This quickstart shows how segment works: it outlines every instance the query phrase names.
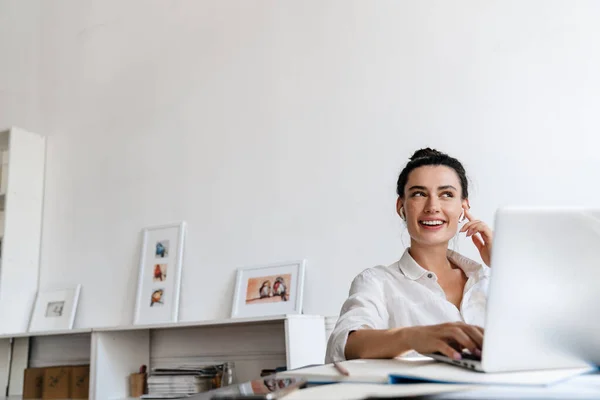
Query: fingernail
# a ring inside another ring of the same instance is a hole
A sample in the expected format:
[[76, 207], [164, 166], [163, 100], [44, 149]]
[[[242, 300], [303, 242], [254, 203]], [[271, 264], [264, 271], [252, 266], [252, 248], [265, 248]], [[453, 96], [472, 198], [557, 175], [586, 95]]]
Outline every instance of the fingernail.
[[457, 360], [461, 360], [462, 358], [461, 354], [457, 352], [456, 351], [453, 355], [453, 359]]
[[481, 356], [482, 353], [480, 352], [482, 351], [476, 348], [474, 351], [474, 354], [477, 356]]

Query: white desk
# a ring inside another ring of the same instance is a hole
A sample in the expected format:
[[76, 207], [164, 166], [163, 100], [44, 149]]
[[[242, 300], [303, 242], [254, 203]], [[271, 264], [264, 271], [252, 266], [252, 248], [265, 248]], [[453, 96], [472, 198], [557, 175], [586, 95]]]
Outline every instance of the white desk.
[[[342, 383], [312, 386], [289, 394], [282, 399], [286, 400], [305, 400], [310, 399], [333, 400], [342, 399], [346, 400], [410, 398], [441, 400], [484, 399], [490, 400], [499, 399], [560, 399], [595, 400], [600, 399], [600, 372], [574, 377], [570, 380], [546, 387], [524, 386], [496, 386], [445, 384], [398, 384], [394, 385], [384, 384], [374, 384]], [[196, 400], [208, 400], [212, 398], [212, 392], [207, 392], [192, 398]], [[241, 393], [234, 388], [230, 386], [231, 399], [236, 399], [235, 394]]]
[[600, 399], [600, 372], [576, 377], [566, 382], [554, 384], [548, 387], [514, 386], [455, 385], [451, 384], [402, 384], [396, 385], [374, 384], [363, 384], [343, 383], [310, 387], [293, 393], [285, 397], [285, 400], [297, 400], [316, 399], [331, 400], [344, 399], [348, 400], [413, 397], [417, 396], [421, 399], [444, 400], [483, 399], [564, 399], [595, 400]]

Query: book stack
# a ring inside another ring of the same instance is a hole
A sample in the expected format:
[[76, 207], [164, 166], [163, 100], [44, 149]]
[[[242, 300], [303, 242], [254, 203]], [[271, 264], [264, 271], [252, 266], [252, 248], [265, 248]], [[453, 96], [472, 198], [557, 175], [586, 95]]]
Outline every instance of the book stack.
[[147, 379], [148, 391], [148, 396], [143, 396], [146, 398], [181, 398], [190, 396], [198, 393], [207, 391], [215, 387], [215, 383], [218, 379], [222, 372], [222, 365], [184, 365], [181, 366], [165, 368], [157, 367], [152, 369]]

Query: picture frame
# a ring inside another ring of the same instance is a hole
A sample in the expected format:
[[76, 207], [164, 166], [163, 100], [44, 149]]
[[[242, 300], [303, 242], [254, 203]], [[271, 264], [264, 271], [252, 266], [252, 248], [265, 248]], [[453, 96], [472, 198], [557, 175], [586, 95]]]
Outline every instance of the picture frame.
[[298, 314], [302, 313], [305, 272], [306, 259], [259, 266], [238, 268], [232, 307], [231, 318], [266, 316], [271, 315]]
[[185, 221], [175, 223], [143, 228], [142, 233], [142, 239], [134, 320], [134, 325], [143, 325], [178, 322], [178, 317], [180, 296], [181, 278], [184, 250], [186, 225]]
[[28, 328], [28, 332], [35, 332], [65, 330], [71, 330], [73, 326], [78, 304], [81, 287], [80, 283], [78, 286], [56, 289], [39, 290], [36, 295]]

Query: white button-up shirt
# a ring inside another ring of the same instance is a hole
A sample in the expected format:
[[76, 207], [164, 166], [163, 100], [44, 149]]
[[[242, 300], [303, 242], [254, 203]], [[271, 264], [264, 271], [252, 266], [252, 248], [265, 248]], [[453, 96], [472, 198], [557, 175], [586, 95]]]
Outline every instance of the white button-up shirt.
[[364, 328], [379, 329], [439, 324], [449, 322], [462, 322], [483, 327], [484, 323], [490, 268], [467, 258], [448, 249], [448, 259], [463, 270], [468, 279], [465, 286], [459, 310], [453, 303], [449, 302], [434, 273], [422, 268], [412, 257], [406, 248], [401, 260], [389, 266], [377, 266], [365, 270], [354, 279], [351, 286], [348, 299], [343, 304], [339, 318], [328, 342], [326, 358], [326, 363], [345, 360], [345, 348], [348, 334], [352, 331]]

